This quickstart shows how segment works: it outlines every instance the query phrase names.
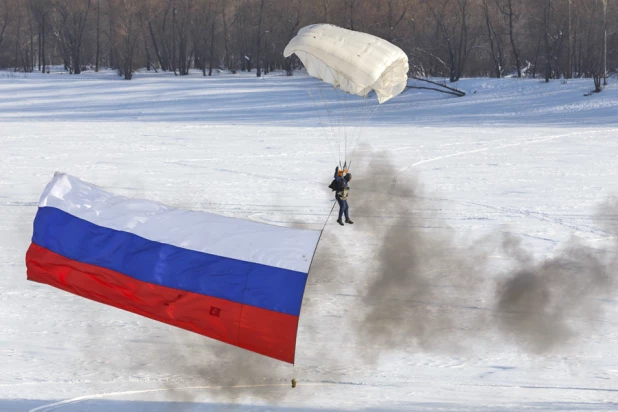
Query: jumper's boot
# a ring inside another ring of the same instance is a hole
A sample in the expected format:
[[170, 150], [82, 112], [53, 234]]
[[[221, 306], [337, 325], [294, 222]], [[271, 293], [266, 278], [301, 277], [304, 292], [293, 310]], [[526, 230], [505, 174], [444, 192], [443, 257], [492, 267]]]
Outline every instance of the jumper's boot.
[[341, 218], [340, 218], [336, 221], [342, 226], [344, 226], [344, 223], [343, 223]]
[[349, 219], [349, 218], [345, 220], [345, 223], [351, 224], [355, 223]]

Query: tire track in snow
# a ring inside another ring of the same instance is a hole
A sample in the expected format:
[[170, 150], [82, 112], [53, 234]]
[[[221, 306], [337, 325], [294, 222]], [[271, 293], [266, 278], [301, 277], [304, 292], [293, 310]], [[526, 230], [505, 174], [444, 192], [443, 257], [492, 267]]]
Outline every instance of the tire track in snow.
[[[146, 394], [176, 391], [213, 389], [223, 389], [236, 388], [241, 389], [261, 387], [289, 387], [290, 383], [280, 384], [267, 384], [245, 385], [223, 386], [198, 386], [171, 388], [110, 392], [82, 396], [40, 406], [29, 410], [28, 412], [46, 412], [70, 406], [86, 401], [106, 398], [118, 396], [126, 396], [140, 394]], [[508, 389], [528, 389], [580, 391], [607, 392], [618, 392], [618, 389], [608, 388], [577, 387], [559, 386], [523, 385], [493, 384], [464, 383], [441, 383], [446, 387], [478, 387]], [[301, 385], [314, 387], [321, 386], [371, 386], [375, 387], [384, 386], [394, 386], [392, 385], [371, 384], [359, 382], [340, 382], [332, 380], [325, 380], [317, 382], [306, 382]], [[405, 382], [399, 382], [400, 385]]]
[[[492, 150], [499, 150], [504, 148], [520, 146], [545, 142], [571, 136], [575, 136], [583, 134], [592, 134], [604, 132], [613, 132], [618, 131], [615, 127], [610, 129], [602, 129], [587, 131], [581, 131], [539, 138], [527, 139], [512, 143], [472, 150], [458, 152], [419, 161], [411, 165], [405, 166], [399, 169], [392, 178], [391, 184], [388, 191], [392, 192], [397, 184], [399, 176], [414, 167], [424, 164], [448, 158], [489, 151]], [[518, 214], [528, 218], [533, 218], [542, 221], [548, 221], [568, 228], [572, 230], [598, 235], [608, 235], [608, 232], [596, 228], [586, 229], [580, 226], [568, 224], [561, 219], [553, 217], [548, 214], [540, 212], [535, 212], [523, 209], [519, 209], [499, 207], [472, 202], [462, 202], [454, 201], [457, 203], [480, 206], [502, 212]], [[444, 200], [453, 201], [449, 199], [442, 199]]]
[[[192, 386], [188, 387], [166, 388], [127, 391], [109, 392], [81, 396], [40, 406], [29, 410], [28, 412], [45, 412], [54, 410], [73, 405], [81, 402], [112, 397], [166, 392], [194, 390], [217, 389], [242, 389], [264, 387], [290, 387], [290, 383], [282, 383], [276, 384], [237, 385], [228, 386], [222, 385]], [[367, 385], [362, 383], [321, 381], [323, 382], [310, 382], [302, 383], [302, 386], [318, 386], [341, 385]]]
[[446, 155], [436, 157], [422, 160], [411, 165], [406, 166], [398, 170], [396, 174], [393, 176], [390, 190], [392, 191], [397, 183], [397, 179], [401, 174], [410, 169], [419, 165], [436, 161], [448, 158], [477, 153], [493, 150], [497, 150], [509, 147], [521, 146], [531, 144], [541, 143], [547, 141], [559, 139], [565, 137], [580, 135], [584, 133], [588, 134], [593, 133], [618, 131], [618, 129], [603, 129], [601, 130], [596, 130], [581, 132], [577, 132], [558, 135], [549, 136], [541, 138], [527, 139], [521, 140], [517, 142], [490, 147], [486, 147], [479, 149], [457, 152]]

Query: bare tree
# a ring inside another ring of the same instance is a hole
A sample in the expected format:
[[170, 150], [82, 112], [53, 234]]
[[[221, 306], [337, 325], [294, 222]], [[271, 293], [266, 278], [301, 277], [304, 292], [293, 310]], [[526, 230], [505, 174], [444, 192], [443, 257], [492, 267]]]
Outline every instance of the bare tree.
[[140, 0], [119, 0], [120, 4], [119, 6], [121, 13], [119, 13], [117, 21], [118, 49], [118, 54], [120, 59], [119, 72], [126, 80], [131, 80], [135, 68], [134, 63], [138, 49], [139, 41], [144, 31], [145, 26], [150, 19], [152, 12], [150, 7], [145, 3]]
[[[297, 58], [285, 59], [282, 55], [284, 47], [302, 26], [318, 23], [329, 23], [372, 34], [397, 44], [408, 54], [412, 71], [418, 76], [444, 76], [454, 82], [463, 76], [504, 76], [511, 67], [518, 77], [541, 74], [548, 79], [560, 77], [591, 77], [598, 71], [605, 84], [609, 72], [618, 65], [618, 1], [602, 0], [390, 0], [376, 1], [354, 0], [140, 0], [140, 9], [148, 10], [148, 14], [137, 13], [137, 20], [130, 22], [125, 14], [129, 0], [0, 0], [0, 67], [11, 67], [31, 71], [37, 64], [44, 73], [48, 64], [63, 64], [70, 73], [78, 73], [89, 64], [96, 71], [105, 66], [125, 72], [125, 65], [130, 62], [131, 72], [140, 66], [172, 71], [183, 76], [196, 67], [207, 75], [217, 67], [228, 68], [233, 74], [238, 70], [250, 71], [257, 67], [260, 76], [273, 70], [285, 70], [288, 75], [302, 65]], [[128, 40], [126, 32], [130, 27], [132, 32]]]
[[518, 78], [522, 78], [522, 68], [519, 50], [516, 44], [515, 37], [515, 21], [517, 17], [516, 12], [513, 6], [513, 0], [495, 0], [496, 4], [501, 12], [506, 18], [508, 22], [508, 27], [509, 37], [517, 71]]
[[29, 55], [27, 59], [28, 63], [27, 70], [25, 67], [25, 71], [30, 72], [34, 71], [34, 43], [35, 45], [34, 39], [35, 33], [34, 35], [33, 16], [32, 3], [28, 2], [26, 6], [28, 21], [28, 25], [30, 38], [29, 43]]
[[171, 65], [169, 53], [167, 25], [168, 18], [172, 4], [171, 1], [164, 0], [163, 2], [159, 1], [153, 6], [156, 11], [156, 13], [152, 19], [147, 23], [152, 45], [155, 51], [155, 54], [161, 70], [166, 71], [171, 70]]
[[607, 12], [608, 0], [601, 0], [603, 12], [603, 85], [607, 87], [607, 39], [608, 33], [607, 26], [608, 28], [607, 19]]
[[344, 8], [344, 20], [348, 29], [355, 30], [355, 14], [358, 10], [359, 0], [344, 0], [343, 4]]
[[227, 12], [228, 6], [228, 2], [225, 0], [220, 0], [219, 5], [220, 9], [221, 19], [223, 30], [223, 35], [224, 55], [223, 59], [225, 67], [235, 73], [235, 67], [232, 66], [232, 57], [230, 51], [229, 41], [230, 41], [228, 16]]
[[80, 2], [72, 0], [54, 0], [53, 4], [58, 18], [54, 27], [54, 34], [58, 41], [62, 44], [65, 58], [65, 65], [72, 74], [81, 74], [81, 53], [82, 41], [85, 27], [92, 0], [84, 0], [84, 2]]
[[482, 4], [485, 21], [488, 33], [488, 37], [492, 59], [494, 63], [495, 75], [497, 78], [501, 78], [503, 74], [504, 60], [501, 42], [499, 35], [497, 34], [492, 21], [489, 5], [487, 0], [483, 0], [483, 4]]
[[454, 83], [460, 79], [468, 56], [471, 49], [468, 38], [469, 30], [468, 21], [470, 0], [429, 0], [425, 2], [436, 22], [448, 55], [449, 69], [449, 80]]
[[572, 59], [573, 49], [573, 28], [572, 15], [573, 13], [572, 8], [572, 4], [573, 0], [568, 0], [568, 47], [567, 56], [568, 54], [567, 63], [567, 67], [565, 75], [565, 78], [570, 79], [574, 76], [572, 74], [573, 68], [573, 63]]
[[96, 8], [96, 46], [95, 67], [95, 72], [99, 71], [100, 46], [100, 0], [95, 0], [97, 1]]
[[201, 69], [203, 76], [212, 76], [213, 69], [216, 61], [216, 43], [217, 39], [216, 32], [219, 7], [218, 0], [214, 0], [206, 2], [201, 2], [196, 12], [200, 17], [201, 24], [193, 28], [192, 35], [195, 50], [196, 60], [196, 67]]
[[544, 74], [545, 81], [548, 82], [553, 78], [557, 78], [565, 71], [563, 66], [560, 65], [560, 54], [562, 49], [564, 36], [566, 31], [565, 22], [560, 20], [565, 18], [564, 13], [558, 13], [563, 10], [555, 7], [558, 0], [544, 0], [540, 6], [542, 15], [541, 28], [541, 36], [543, 44], [545, 69]]
[[408, 11], [410, 4], [410, 0], [387, 0], [387, 17], [386, 21], [388, 26], [388, 31], [387, 39], [390, 43], [394, 41], [394, 31], [400, 24], [404, 19]]
[[173, 6], [174, 10], [172, 19], [173, 27], [173, 55], [178, 61], [173, 65], [174, 71], [177, 67], [179, 75], [188, 75], [190, 63], [193, 57], [194, 49], [190, 41], [189, 34], [189, 30], [192, 16], [195, 10], [193, 0], [183, 0], [179, 1], [174, 1]]
[[44, 0], [30, 0], [29, 4], [35, 21], [37, 26], [37, 30], [36, 37], [37, 35], [38, 54], [37, 52], [38, 70], [41, 72], [45, 72], [45, 58], [46, 22], [48, 14], [50, 10], [49, 3]]
[[261, 64], [261, 49], [262, 51], [261, 42], [262, 30], [263, 12], [264, 8], [265, 0], [260, 0], [260, 6], [259, 10], [258, 15], [257, 36], [256, 34], [257, 41], [256, 50], [257, 48], [256, 69], [256, 73], [257, 77], [262, 77]]
[[4, 6], [2, 10], [0, 10], [1, 14], [0, 15], [0, 46], [2, 46], [6, 30], [9, 24], [9, 19], [10, 15], [9, 10], [8, 0], [4, 0], [3, 5]]
[[212, 76], [213, 69], [213, 65], [215, 60], [215, 47], [216, 39], [215, 35], [216, 31], [215, 32], [217, 17], [216, 13], [213, 13], [212, 18], [210, 36], [210, 42], [209, 63], [209, 67], [208, 76]]
[[553, 56], [552, 37], [550, 31], [551, 24], [552, 0], [545, 0], [543, 8], [543, 21], [545, 52], [545, 81], [549, 83], [552, 73], [552, 64]]
[[[293, 38], [296, 34], [299, 28], [302, 21], [303, 15], [303, 0], [296, 0], [291, 8], [291, 12], [294, 12], [294, 17], [287, 20], [290, 23], [286, 29], [283, 30], [287, 31], [288, 38]], [[291, 61], [294, 57], [290, 57], [285, 59], [284, 66], [286, 73], [286, 75], [291, 76], [293, 72], [293, 67]]]

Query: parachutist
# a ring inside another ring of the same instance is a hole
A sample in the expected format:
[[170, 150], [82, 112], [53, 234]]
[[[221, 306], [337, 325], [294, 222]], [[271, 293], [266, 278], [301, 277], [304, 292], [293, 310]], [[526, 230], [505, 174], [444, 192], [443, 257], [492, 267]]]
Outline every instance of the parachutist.
[[296, 380], [294, 379], [291, 380], [292, 388], [295, 388], [296, 386]]
[[342, 218], [345, 214], [345, 222], [349, 224], [354, 224], [349, 217], [349, 208], [347, 200], [348, 196], [349, 188], [348, 183], [351, 181], [352, 177], [351, 173], [348, 173], [346, 169], [343, 170], [344, 174], [339, 171], [339, 167], [336, 167], [334, 176], [335, 180], [335, 190], [336, 194], [335, 197], [340, 207], [338, 218], [337, 222], [342, 226], [344, 225]]
[[[352, 106], [348, 106], [349, 96], [358, 97], [365, 105], [365, 121], [369, 120], [378, 106], [373, 107], [368, 96], [375, 96], [380, 105], [402, 93], [407, 87], [409, 67], [409, 59], [405, 52], [390, 42], [372, 35], [335, 26], [331, 24], [311, 24], [299, 30], [298, 34], [286, 45], [283, 54], [286, 58], [294, 54], [301, 60], [309, 75], [333, 86], [342, 110], [334, 109], [330, 106], [330, 97], [324, 96], [321, 88], [318, 89], [331, 122], [330, 128], [333, 134], [333, 146], [326, 132], [326, 125], [322, 125], [335, 162], [340, 165], [341, 170], [337, 169], [336, 174], [341, 178], [346, 177], [360, 139], [360, 134], [348, 135], [354, 120], [348, 117], [348, 109], [352, 110]], [[346, 215], [346, 223], [353, 224], [347, 213], [347, 202], [341, 203], [340, 200], [346, 201], [347, 194], [342, 193], [336, 197], [340, 207], [338, 223], [343, 225], [342, 214]], [[340, 126], [334, 128], [333, 115]], [[338, 192], [333, 181], [330, 188]], [[307, 91], [314, 100], [311, 88]], [[342, 159], [346, 161], [341, 168]]]

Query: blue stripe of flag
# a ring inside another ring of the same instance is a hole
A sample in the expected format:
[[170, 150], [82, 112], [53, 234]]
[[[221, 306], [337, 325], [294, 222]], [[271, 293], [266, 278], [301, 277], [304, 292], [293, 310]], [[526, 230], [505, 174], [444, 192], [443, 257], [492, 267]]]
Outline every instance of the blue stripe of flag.
[[33, 242], [70, 259], [116, 271], [139, 280], [158, 285], [224, 299], [295, 316], [299, 316], [307, 274], [295, 271], [203, 253], [145, 239], [134, 234], [98, 226], [53, 207], [40, 207], [34, 221]]

